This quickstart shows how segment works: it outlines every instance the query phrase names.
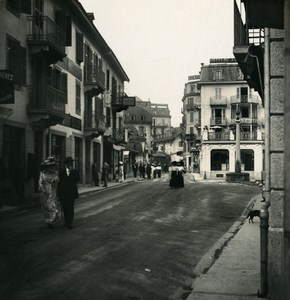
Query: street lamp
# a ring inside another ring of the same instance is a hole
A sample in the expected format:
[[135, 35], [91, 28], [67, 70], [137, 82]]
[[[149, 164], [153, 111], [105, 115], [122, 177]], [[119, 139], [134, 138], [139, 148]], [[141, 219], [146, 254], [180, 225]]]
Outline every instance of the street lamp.
[[236, 117], [235, 121], [236, 125], [236, 158], [235, 169], [235, 173], [241, 173], [241, 161], [240, 144], [240, 112], [238, 109], [236, 112]]

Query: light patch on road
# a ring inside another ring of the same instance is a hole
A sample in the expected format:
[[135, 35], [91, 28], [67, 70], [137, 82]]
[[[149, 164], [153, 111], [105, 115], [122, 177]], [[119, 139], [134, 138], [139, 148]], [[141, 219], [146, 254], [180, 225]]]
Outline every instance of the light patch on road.
[[167, 224], [177, 220], [178, 221], [184, 220], [184, 218], [185, 208], [180, 207], [176, 213], [172, 214], [168, 214], [166, 217], [162, 218], [155, 219], [154, 221], [157, 223]]
[[[103, 207], [99, 209], [95, 210], [93, 209], [86, 212], [84, 212], [80, 215], [83, 217], [89, 217], [95, 215], [97, 215], [107, 210], [114, 208], [116, 206], [117, 206], [125, 200], [120, 200], [118, 201], [116, 201], [113, 203], [106, 205]], [[86, 209], [87, 211], [87, 206]], [[79, 211], [78, 212], [79, 214]]]

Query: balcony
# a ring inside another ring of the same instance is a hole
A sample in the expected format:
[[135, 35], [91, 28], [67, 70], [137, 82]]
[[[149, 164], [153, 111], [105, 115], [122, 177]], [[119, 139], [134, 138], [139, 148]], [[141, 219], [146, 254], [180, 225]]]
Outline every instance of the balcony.
[[45, 56], [50, 64], [55, 63], [62, 59], [66, 56], [65, 49], [66, 38], [65, 37], [65, 32], [55, 23], [51, 19], [46, 16], [28, 16], [28, 27], [27, 42], [30, 48], [30, 53], [37, 56], [41, 57]]
[[186, 105], [185, 107], [187, 111], [196, 111], [200, 110], [200, 102], [198, 106], [198, 104], [186, 104]]
[[[240, 123], [241, 125], [258, 124], [258, 120], [257, 117], [241, 117], [240, 119]], [[236, 119], [231, 119], [231, 125], [236, 124]]]
[[87, 92], [89, 91], [91, 96], [92, 97], [96, 96], [105, 91], [105, 72], [100, 68], [95, 69], [92, 65], [90, 65], [84, 67], [84, 91]]
[[251, 132], [240, 132], [240, 140], [243, 141], [256, 141], [257, 139], [257, 132], [255, 131]]
[[[238, 7], [235, 1], [234, 8], [234, 44], [233, 53], [243, 73], [246, 80], [250, 87], [256, 90], [263, 99], [264, 81], [264, 51], [263, 47], [264, 39], [264, 26], [260, 27], [249, 26], [252, 24], [244, 24]], [[248, 1], [253, 3], [257, 1]], [[256, 14], [259, 15], [259, 14], [256, 10]]]
[[214, 118], [210, 118], [210, 126], [217, 126], [221, 125], [223, 126], [227, 125], [227, 120], [224, 118], [220, 117], [216, 117]]
[[104, 134], [106, 130], [105, 116], [104, 115], [100, 115], [98, 112], [94, 111], [86, 111], [84, 115], [84, 127], [85, 135], [94, 138]]
[[218, 98], [215, 96], [211, 97], [210, 98], [210, 105], [213, 106], [227, 106], [227, 97], [222, 97]]
[[38, 124], [42, 127], [47, 128], [51, 126], [62, 122], [66, 118], [65, 111], [66, 97], [64, 93], [53, 87], [48, 85], [39, 85], [32, 87], [33, 95], [30, 100], [29, 104], [27, 108], [27, 112], [30, 116], [32, 118], [32, 122], [37, 122], [42, 120], [43, 124]]
[[195, 141], [196, 139], [196, 135], [194, 134], [185, 134], [185, 140], [188, 141]]
[[248, 95], [234, 95], [236, 96], [231, 96], [230, 101], [231, 104], [247, 103], [251, 103], [258, 104], [259, 102], [259, 98], [258, 96]]
[[115, 90], [112, 91], [111, 100], [111, 105], [113, 110], [117, 112], [122, 112], [120, 111], [127, 110], [131, 105], [132, 107], [136, 105], [136, 97], [130, 97], [126, 95], [126, 94], [122, 92], [118, 92]]
[[128, 130], [124, 128], [114, 128], [112, 131], [112, 136], [115, 140], [116, 142], [114, 143], [119, 144], [124, 144], [128, 142]]
[[229, 141], [230, 139], [230, 132], [209, 132], [208, 135], [208, 140], [213, 141]]

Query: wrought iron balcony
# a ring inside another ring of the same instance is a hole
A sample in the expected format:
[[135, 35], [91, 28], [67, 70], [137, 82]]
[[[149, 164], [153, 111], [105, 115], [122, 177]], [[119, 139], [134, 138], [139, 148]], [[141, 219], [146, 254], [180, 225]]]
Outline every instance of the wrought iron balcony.
[[100, 113], [95, 111], [85, 111], [84, 116], [84, 131], [88, 134], [92, 134], [95, 136], [103, 135], [105, 133], [106, 129], [105, 117], [104, 115], [100, 115]]
[[[258, 120], [257, 117], [241, 117], [240, 120], [240, 124], [258, 124]], [[231, 119], [231, 124], [236, 124], [236, 119], [234, 118], [235, 119]]]
[[116, 141], [117, 144], [127, 143], [128, 141], [128, 130], [124, 128], [114, 128], [112, 132], [113, 137]]
[[220, 117], [216, 117], [214, 118], [210, 118], [210, 124], [211, 126], [218, 125], [227, 125], [227, 120], [224, 118]]
[[28, 112], [33, 113], [47, 113], [59, 115], [65, 115], [65, 105], [66, 101], [65, 94], [61, 91], [51, 86], [47, 85], [41, 85], [32, 87], [33, 91], [33, 96], [29, 104], [28, 108]]
[[230, 140], [230, 133], [228, 132], [209, 132], [208, 135], [208, 140], [213, 141], [226, 141]]
[[186, 104], [185, 108], [186, 108], [187, 111], [195, 111], [200, 110], [201, 106], [200, 108], [200, 103], [199, 105], [195, 104]]
[[51, 59], [51, 63], [58, 61], [66, 56], [65, 49], [65, 42], [66, 44], [65, 34], [63, 30], [47, 16], [28, 16], [28, 28], [27, 41], [31, 48], [31, 54], [41, 54], [46, 53]]
[[85, 92], [87, 91], [91, 91], [91, 96], [95, 96], [105, 91], [105, 72], [100, 68], [95, 69], [93, 65], [89, 65], [84, 67], [84, 84]]

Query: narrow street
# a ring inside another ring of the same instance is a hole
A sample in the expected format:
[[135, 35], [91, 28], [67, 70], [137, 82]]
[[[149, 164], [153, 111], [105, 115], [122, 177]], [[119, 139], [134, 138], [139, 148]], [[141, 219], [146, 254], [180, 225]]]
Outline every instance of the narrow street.
[[125, 184], [78, 199], [73, 230], [69, 230], [61, 224], [52, 230], [47, 228], [44, 224], [40, 208], [35, 208], [6, 220], [0, 224], [0, 280], [1, 284], [0, 299], [6, 300], [59, 299], [81, 300], [86, 299], [111, 300], [135, 299], [150, 300], [185, 299], [190, 291], [193, 269], [200, 259], [240, 216], [252, 197], [260, 194], [260, 188], [255, 186], [236, 184], [197, 182], [192, 181], [187, 173], [184, 189], [169, 189], [167, 175], [160, 178]]

